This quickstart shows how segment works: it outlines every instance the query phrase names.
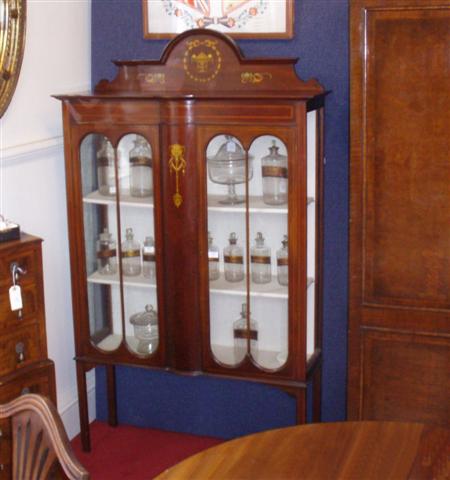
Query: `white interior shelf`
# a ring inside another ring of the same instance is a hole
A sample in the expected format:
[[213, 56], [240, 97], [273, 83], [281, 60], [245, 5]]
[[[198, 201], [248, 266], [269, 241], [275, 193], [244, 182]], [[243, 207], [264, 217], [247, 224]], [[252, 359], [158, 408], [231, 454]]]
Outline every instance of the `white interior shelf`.
[[[144, 277], [145, 276], [141, 275], [137, 276], [123, 276], [125, 286], [136, 287], [152, 288], [156, 288], [156, 280]], [[88, 276], [87, 281], [91, 283], [103, 284], [108, 285], [120, 285], [120, 278], [119, 273], [112, 275], [107, 275], [101, 274], [97, 271], [92, 274]]]
[[[288, 214], [288, 208], [287, 204], [283, 205], [269, 205], [263, 202], [262, 196], [249, 196], [249, 213]], [[246, 205], [245, 203], [230, 205], [220, 203], [227, 195], [208, 195], [208, 210], [213, 211], [233, 213], [246, 213]], [[312, 197], [308, 197], [307, 204], [314, 203], [314, 198]]]
[[[254, 297], [279, 298], [288, 299], [288, 287], [279, 284], [276, 276], [272, 276], [271, 282], [264, 284], [257, 284], [251, 281], [250, 284], [250, 296]], [[221, 276], [218, 280], [210, 281], [210, 292], [218, 294], [233, 295], [245, 296], [247, 291], [246, 279], [239, 282], [229, 282], [225, 280], [223, 272], [221, 272]], [[307, 283], [307, 288], [314, 283], [313, 278], [308, 278]]]
[[[154, 204], [154, 200], [153, 196], [145, 197], [135, 197], [130, 195], [129, 192], [125, 191], [120, 193], [120, 206], [128, 206], [146, 208], [153, 208]], [[104, 205], [116, 205], [116, 196], [109, 196], [103, 195], [97, 190], [83, 197], [83, 202], [86, 203]]]
[[[288, 214], [288, 209], [287, 204], [278, 206], [265, 204], [261, 196], [249, 196], [249, 213], [256, 213], [281, 214]], [[233, 213], [242, 213], [246, 212], [246, 203], [230, 205], [220, 203], [225, 197], [225, 195], [208, 195], [208, 210]], [[148, 208], [154, 208], [154, 200], [153, 196], [145, 197], [133, 197], [126, 191], [120, 194], [120, 206], [126, 206]], [[83, 203], [103, 205], [116, 205], [116, 196], [111, 196], [103, 195], [97, 190], [90, 193], [83, 198]], [[314, 197], [308, 197], [307, 202], [308, 205], [314, 202]]]
[[[279, 370], [286, 362], [287, 358], [285, 353], [276, 351], [264, 350], [259, 350], [254, 356], [254, 360], [257, 365], [269, 370]], [[221, 363], [231, 366], [237, 365], [234, 348], [233, 346], [213, 344], [211, 348], [214, 357]], [[307, 362], [311, 356], [312, 353], [307, 353]]]
[[[122, 335], [118, 334], [111, 334], [107, 336], [95, 346], [95, 347], [104, 351], [113, 351], [117, 350], [122, 342]], [[129, 349], [134, 352], [138, 352], [138, 348], [139, 340], [134, 336], [130, 335], [126, 335], [125, 342]], [[154, 354], [157, 350], [155, 348]]]

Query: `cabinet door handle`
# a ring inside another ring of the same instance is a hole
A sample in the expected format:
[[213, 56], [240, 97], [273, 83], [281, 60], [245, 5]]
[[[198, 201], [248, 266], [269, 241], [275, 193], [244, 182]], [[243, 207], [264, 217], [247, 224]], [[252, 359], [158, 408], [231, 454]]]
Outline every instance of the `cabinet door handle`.
[[15, 349], [17, 356], [17, 363], [22, 363], [25, 359], [25, 346], [23, 342], [18, 342], [15, 347]]

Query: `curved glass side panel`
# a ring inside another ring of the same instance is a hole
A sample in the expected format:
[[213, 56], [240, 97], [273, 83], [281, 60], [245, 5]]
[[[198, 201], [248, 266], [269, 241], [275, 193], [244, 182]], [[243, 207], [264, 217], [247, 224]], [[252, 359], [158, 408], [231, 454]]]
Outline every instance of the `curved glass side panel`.
[[153, 175], [153, 153], [152, 148], [147, 139], [140, 135], [128, 134], [120, 140], [117, 150], [121, 175], [119, 185], [120, 253], [120, 269], [123, 288], [124, 322], [127, 348], [133, 353], [139, 356], [150, 356], [157, 350], [159, 342], [155, 244], [154, 216]]
[[241, 312], [247, 301], [246, 260], [246, 183], [251, 174], [251, 164], [247, 162], [247, 155], [238, 139], [228, 135], [218, 135], [212, 139], [208, 145], [206, 153], [207, 170], [208, 224], [209, 302], [210, 339], [211, 349], [215, 359], [220, 364], [232, 367], [236, 366], [243, 361], [247, 354], [247, 341], [245, 337], [246, 331], [240, 326]]
[[307, 213], [307, 275], [308, 279], [307, 302], [307, 360], [314, 354], [316, 341], [315, 334], [316, 314], [315, 310], [316, 296], [316, 244], [317, 240], [316, 223], [316, 207], [317, 203], [316, 188], [317, 177], [316, 176], [316, 171], [318, 163], [322, 161], [318, 156], [321, 150], [317, 148], [317, 112], [314, 110], [307, 113]]
[[249, 149], [254, 159], [254, 178], [249, 184], [249, 228], [250, 290], [249, 327], [253, 340], [250, 344], [250, 354], [254, 363], [261, 368], [268, 370], [277, 370], [286, 363], [288, 355], [288, 236], [288, 160], [285, 144], [278, 138], [266, 135], [256, 138]]
[[115, 166], [115, 152], [109, 140], [101, 134], [90, 134], [83, 139], [80, 148], [80, 153], [83, 205], [84, 235], [89, 313], [89, 325], [91, 342], [98, 348], [105, 351], [112, 351], [118, 348], [122, 340], [121, 301], [118, 265], [116, 206], [117, 200]]

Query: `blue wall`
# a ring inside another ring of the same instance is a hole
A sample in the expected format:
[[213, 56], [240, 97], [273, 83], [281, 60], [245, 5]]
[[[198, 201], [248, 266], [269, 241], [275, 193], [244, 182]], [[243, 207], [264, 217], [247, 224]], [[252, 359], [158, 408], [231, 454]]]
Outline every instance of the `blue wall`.
[[[245, 56], [280, 56], [299, 57], [297, 71], [302, 79], [316, 77], [331, 93], [326, 100], [325, 143], [326, 164], [325, 173], [325, 251], [324, 274], [324, 324], [323, 421], [341, 420], [345, 418], [346, 386], [347, 273], [348, 187], [348, 111], [349, 107], [348, 76], [348, 0], [295, 0], [295, 37], [291, 40], [238, 41]], [[293, 424], [295, 417], [294, 401], [285, 394], [269, 387], [237, 381], [184, 377], [166, 373], [121, 367], [118, 372], [119, 421], [143, 425], [215, 436], [230, 437], [268, 428]], [[142, 27], [142, 0], [92, 0], [92, 80], [94, 85], [102, 78], [114, 78], [116, 70], [110, 59], [158, 59], [167, 41], [144, 41]], [[103, 369], [97, 369], [97, 406], [99, 418], [106, 418], [105, 381]]]

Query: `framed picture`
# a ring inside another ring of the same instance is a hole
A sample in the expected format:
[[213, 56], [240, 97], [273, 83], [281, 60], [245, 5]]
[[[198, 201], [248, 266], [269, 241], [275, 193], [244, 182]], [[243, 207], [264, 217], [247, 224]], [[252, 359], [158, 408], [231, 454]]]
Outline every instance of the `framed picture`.
[[153, 39], [171, 38], [184, 31], [196, 28], [204, 28], [216, 30], [237, 38], [289, 39], [293, 37], [294, 0], [143, 0], [144, 38]]

